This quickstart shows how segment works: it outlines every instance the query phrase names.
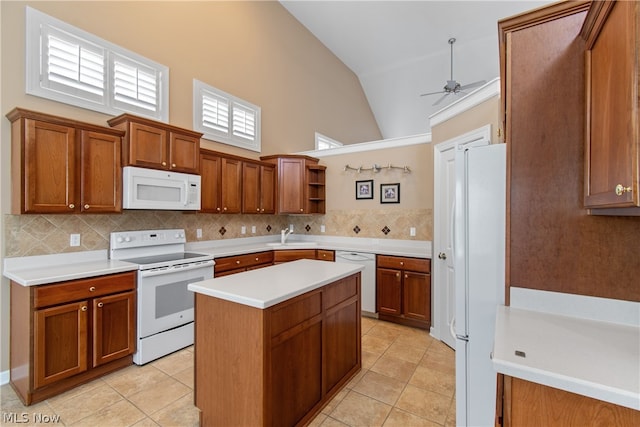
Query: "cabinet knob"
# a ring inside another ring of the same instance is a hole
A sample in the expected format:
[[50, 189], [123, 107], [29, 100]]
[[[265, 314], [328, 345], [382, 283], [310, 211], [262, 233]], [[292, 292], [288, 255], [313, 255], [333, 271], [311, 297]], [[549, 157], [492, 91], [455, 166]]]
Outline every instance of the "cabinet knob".
[[260, 211], [260, 212], [264, 212], [264, 208], [263, 207]]
[[400, 261], [400, 265], [403, 266], [404, 264], [404, 262], [402, 261]]
[[256, 256], [255, 261], [259, 261], [259, 257], [257, 257]]
[[82, 312], [87, 311], [87, 306], [82, 306], [81, 309]]
[[75, 207], [75, 205], [74, 204], [70, 204], [68, 207], [71, 209], [74, 209]]
[[396, 274], [396, 278], [400, 278], [400, 274], [398, 271]]
[[89, 209], [90, 207], [90, 205], [89, 204], [85, 204], [84, 207], [84, 209]]
[[167, 163], [163, 161], [161, 164], [163, 165], [161, 166], [166, 166], [167, 164]]
[[102, 303], [104, 302], [100, 302], [96, 305], [100, 308], [102, 308], [104, 304]]
[[260, 208], [257, 208], [256, 211], [259, 212], [260, 212]]
[[174, 163], [172, 163], [171, 167], [174, 168], [176, 167], [176, 164]]
[[405, 274], [404, 277], [405, 279], [408, 278], [408, 274]]
[[237, 264], [239, 265], [240, 264], [240, 260], [237, 260], [236, 263]]
[[219, 213], [221, 210], [219, 207], [215, 209], [218, 211]]
[[94, 292], [96, 290], [95, 286], [91, 286], [89, 289], [90, 292]]
[[224, 206], [223, 211], [227, 211], [227, 207], [225, 207]]
[[615, 188], [615, 193], [617, 196], [621, 196], [625, 193], [630, 192], [632, 191], [632, 187], [626, 187], [621, 184], [617, 184]]
[[302, 209], [301, 207], [300, 212], [303, 212], [303, 208]]

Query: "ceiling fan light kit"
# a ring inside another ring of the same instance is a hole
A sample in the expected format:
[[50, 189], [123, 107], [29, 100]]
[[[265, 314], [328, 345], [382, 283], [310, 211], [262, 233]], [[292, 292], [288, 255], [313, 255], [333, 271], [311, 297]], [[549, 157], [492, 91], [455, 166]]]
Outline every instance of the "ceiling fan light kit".
[[464, 90], [480, 86], [486, 82], [485, 80], [478, 81], [466, 85], [462, 85], [453, 78], [453, 71], [454, 67], [453, 62], [453, 45], [456, 41], [456, 39], [452, 37], [447, 41], [450, 45], [450, 81], [448, 79], [442, 91], [431, 92], [422, 94], [419, 96], [426, 96], [438, 94], [444, 94], [439, 99], [435, 101], [433, 105], [437, 105], [445, 99], [449, 95], [464, 95], [468, 94]]

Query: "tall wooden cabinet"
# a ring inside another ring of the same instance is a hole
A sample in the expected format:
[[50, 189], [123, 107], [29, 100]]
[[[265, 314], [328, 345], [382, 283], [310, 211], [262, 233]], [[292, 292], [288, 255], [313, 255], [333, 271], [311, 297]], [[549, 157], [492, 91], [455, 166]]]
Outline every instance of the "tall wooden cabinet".
[[107, 121], [109, 125], [127, 132], [123, 144], [123, 165], [128, 166], [135, 166], [198, 174], [199, 170], [199, 154], [201, 133], [125, 113]]
[[12, 184], [12, 213], [23, 213], [103, 213], [120, 212], [122, 208], [121, 140], [124, 132], [117, 130], [23, 109], [17, 108], [6, 115], [12, 123], [12, 168], [14, 176]]
[[326, 210], [325, 175], [326, 167], [318, 164], [319, 160], [312, 157], [301, 155], [274, 155], [261, 157], [262, 160], [276, 165], [277, 177], [276, 197], [277, 203], [276, 213], [283, 214], [324, 214]]
[[586, 42], [586, 97], [585, 206], [592, 208], [630, 207], [635, 209], [613, 211], [609, 213], [640, 215], [640, 33], [640, 3], [636, 1], [599, 1], [593, 2], [582, 29], [582, 35]]
[[84, 382], [132, 363], [132, 356], [135, 351], [136, 322], [135, 291], [135, 273], [130, 272], [38, 286], [24, 286], [11, 282], [11, 332], [10, 379], [13, 387], [25, 405], [29, 405], [70, 389]]

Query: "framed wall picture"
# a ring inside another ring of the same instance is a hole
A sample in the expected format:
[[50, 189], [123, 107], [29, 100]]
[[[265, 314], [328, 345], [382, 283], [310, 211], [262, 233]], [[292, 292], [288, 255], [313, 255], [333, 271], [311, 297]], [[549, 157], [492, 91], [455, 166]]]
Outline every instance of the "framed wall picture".
[[356, 185], [355, 189], [356, 193], [355, 198], [358, 199], [373, 199], [373, 180], [364, 180], [362, 181], [356, 181]]
[[400, 183], [394, 183], [392, 184], [380, 184], [380, 203], [400, 203]]

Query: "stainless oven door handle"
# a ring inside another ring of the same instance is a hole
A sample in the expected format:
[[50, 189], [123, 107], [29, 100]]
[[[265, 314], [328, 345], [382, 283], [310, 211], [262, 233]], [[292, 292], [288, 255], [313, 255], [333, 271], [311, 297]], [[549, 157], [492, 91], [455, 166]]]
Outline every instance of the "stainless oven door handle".
[[210, 267], [215, 264], [213, 260], [209, 260], [190, 264], [186, 264], [164, 268], [158, 269], [144, 270], [140, 271], [140, 277], [149, 277], [168, 274], [181, 272]]

